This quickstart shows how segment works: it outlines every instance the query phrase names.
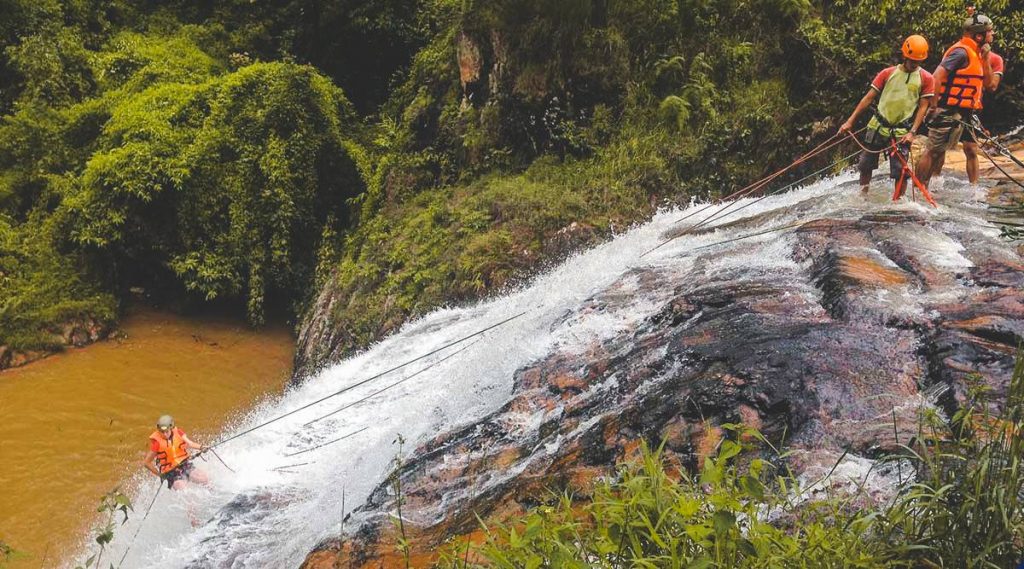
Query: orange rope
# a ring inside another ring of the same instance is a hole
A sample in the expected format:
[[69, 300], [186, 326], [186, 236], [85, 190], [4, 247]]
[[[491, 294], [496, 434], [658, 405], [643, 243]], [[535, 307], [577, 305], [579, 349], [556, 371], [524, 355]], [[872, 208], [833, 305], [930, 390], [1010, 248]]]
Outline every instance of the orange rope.
[[904, 176], [908, 175], [917, 189], [920, 190], [925, 199], [934, 207], [938, 207], [936, 202], [924, 184], [919, 180], [914, 172], [909, 166], [906, 160], [898, 149], [894, 141], [891, 142], [893, 151], [902, 165]]
[[[687, 232], [695, 230], [720, 217], [738, 203], [738, 199], [748, 196], [762, 189], [785, 172], [794, 167], [844, 142], [845, 138], [836, 135], [806, 154], [800, 157], [788, 166], [766, 178], [742, 190], [724, 198], [720, 202], [732, 198], [731, 203], [721, 210], [717, 211], [686, 229]], [[699, 211], [706, 210], [710, 205]], [[676, 223], [683, 220], [679, 219]]]
[[[785, 167], [726, 196], [719, 198], [713, 202], [677, 220], [672, 223], [679, 223], [689, 218], [710, 208], [730, 200], [745, 196], [775, 179], [794, 167], [833, 147], [844, 140], [838, 132]], [[867, 128], [865, 127], [856, 132], [861, 132]]]

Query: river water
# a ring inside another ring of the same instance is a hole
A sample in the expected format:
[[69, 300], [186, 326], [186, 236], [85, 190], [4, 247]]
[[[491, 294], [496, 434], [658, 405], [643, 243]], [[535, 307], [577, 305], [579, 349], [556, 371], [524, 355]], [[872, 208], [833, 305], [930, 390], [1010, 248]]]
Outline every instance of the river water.
[[61, 566], [71, 561], [94, 520], [99, 497], [121, 483], [139, 482], [140, 462], [157, 416], [170, 412], [195, 441], [205, 441], [223, 428], [226, 420], [270, 394], [279, 394], [290, 374], [294, 343], [286, 327], [273, 327], [256, 332], [237, 321], [214, 318], [191, 319], [146, 309], [135, 309], [120, 324], [127, 337], [73, 350], [0, 374], [0, 538], [22, 554], [11, 569]]

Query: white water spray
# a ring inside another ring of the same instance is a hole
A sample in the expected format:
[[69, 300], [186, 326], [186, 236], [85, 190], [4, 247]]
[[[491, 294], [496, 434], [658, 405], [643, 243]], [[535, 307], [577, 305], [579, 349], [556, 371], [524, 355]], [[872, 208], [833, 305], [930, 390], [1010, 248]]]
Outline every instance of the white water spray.
[[[371, 491], [385, 480], [399, 447], [394, 442], [401, 435], [406, 456], [433, 437], [492, 413], [508, 400], [516, 370], [557, 350], [572, 354], [630, 328], [660, 310], [673, 296], [673, 290], [637, 295], [640, 285], [626, 278], [633, 269], [642, 268], [683, 275], [694, 270], [694, 258], [686, 254], [694, 248], [803, 220], [859, 216], [874, 209], [905, 209], [942, 219], [974, 218], [983, 226], [982, 212], [949, 205], [961, 201], [949, 186], [966, 187], [949, 178], [938, 210], [911, 201], [893, 205], [883, 194], [889, 183], [877, 180], [873, 196], [866, 201], [858, 192], [852, 171], [763, 201], [736, 214], [727, 214], [710, 225], [721, 229], [681, 237], [641, 259], [640, 254], [659, 244], [678, 218], [698, 207], [660, 212], [653, 220], [572, 258], [515, 292], [475, 306], [441, 309], [411, 323], [363, 353], [324, 370], [276, 400], [265, 403], [238, 420], [225, 437], [264, 422], [523, 311], [528, 314], [489, 333], [468, 349], [387, 391], [310, 426], [304, 424], [412, 374], [464, 346], [456, 346], [225, 444], [217, 450], [237, 474], [232, 474], [214, 461], [202, 463], [215, 480], [210, 488], [161, 493], [123, 567], [172, 568], [190, 567], [271, 568], [297, 566], [317, 543], [338, 533], [343, 515], [342, 494], [348, 512], [365, 502]], [[783, 268], [793, 265], [789, 247], [779, 246], [787, 233], [771, 233], [719, 246], [710, 262], [705, 258], [700, 270]], [[587, 306], [585, 300], [615, 284], [624, 301], [604, 310]], [[141, 512], [118, 530], [111, 557], [118, 560], [141, 518]], [[139, 477], [135, 504], [147, 504], [157, 489], [152, 477]], [[953, 244], [931, 243], [936, 255], [947, 255], [951, 264], [962, 261]], [[359, 430], [366, 429], [345, 440], [290, 458], [285, 456]], [[193, 502], [199, 526], [190, 526], [187, 503]], [[358, 523], [358, 517], [345, 523], [348, 530]], [[679, 225], [685, 227], [704, 216], [700, 215]], [[721, 228], [742, 219], [748, 222]]]

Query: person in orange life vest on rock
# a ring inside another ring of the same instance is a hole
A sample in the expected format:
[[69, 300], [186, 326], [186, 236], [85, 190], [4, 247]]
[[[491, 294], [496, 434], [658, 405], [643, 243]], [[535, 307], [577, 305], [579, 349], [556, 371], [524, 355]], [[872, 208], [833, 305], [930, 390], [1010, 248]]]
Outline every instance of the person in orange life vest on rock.
[[201, 451], [204, 447], [194, 442], [180, 429], [175, 427], [173, 418], [168, 415], [163, 415], [158, 419], [157, 428], [150, 436], [150, 448], [144, 460], [144, 464], [146, 468], [167, 482], [169, 488], [179, 490], [185, 487], [189, 481], [201, 484], [206, 484], [208, 479], [205, 473], [192, 465], [189, 448]]
[[[906, 149], [912, 141], [923, 121], [929, 106], [928, 101], [934, 94], [933, 76], [919, 66], [928, 56], [928, 42], [921, 35], [911, 35], [904, 42], [901, 49], [904, 59], [900, 65], [883, 69], [872, 81], [869, 89], [847, 120], [839, 128], [840, 135], [851, 131], [857, 118], [878, 98], [877, 108], [868, 125], [864, 138], [866, 150], [862, 151], [858, 164], [862, 192], [867, 193], [873, 170], [878, 167], [880, 151], [889, 148], [893, 141]], [[895, 171], [897, 180], [903, 164], [896, 162]]]
[[[983, 92], [992, 82], [993, 73], [991, 66], [989, 41], [992, 37], [993, 25], [992, 20], [983, 14], [973, 13], [963, 23], [963, 35], [960, 40], [948, 49], [935, 73], [936, 93], [930, 111], [929, 137], [926, 148], [916, 166], [917, 176], [923, 184], [927, 185], [937, 164], [942, 160], [946, 151], [958, 143], [963, 132], [964, 122], [974, 121], [976, 111], [981, 110]], [[972, 181], [977, 179], [977, 156], [975, 146], [967, 156], [969, 177]], [[973, 174], [970, 168], [973, 162]]]
[[[961, 141], [966, 159], [966, 168], [970, 183], [977, 183], [979, 172], [978, 145], [971, 135]], [[988, 51], [988, 59], [992, 74], [984, 85], [986, 91], [993, 92], [999, 88], [1004, 71], [1005, 66], [1003, 58], [993, 51]], [[940, 174], [945, 160], [945, 153], [942, 153], [933, 165], [931, 175], [932, 179]], [[989, 29], [986, 35], [985, 46], [992, 46], [995, 34], [994, 29]]]

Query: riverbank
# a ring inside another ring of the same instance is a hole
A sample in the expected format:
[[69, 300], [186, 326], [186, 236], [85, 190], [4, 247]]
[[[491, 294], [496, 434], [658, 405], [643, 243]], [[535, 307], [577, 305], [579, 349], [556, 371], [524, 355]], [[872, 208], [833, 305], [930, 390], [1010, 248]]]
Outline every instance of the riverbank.
[[0, 372], [0, 416], [4, 416], [4, 434], [0, 444], [0, 539], [24, 554], [11, 565], [11, 569], [56, 567], [74, 554], [93, 521], [98, 498], [117, 485], [129, 485], [141, 469], [139, 465], [155, 417], [170, 412], [195, 441], [204, 442], [261, 398], [280, 391], [290, 374], [294, 342], [286, 326], [270, 326], [255, 332], [242, 321], [220, 317], [187, 318], [146, 308], [133, 309], [121, 320], [116, 338], [82, 349], [69, 350], [29, 365]]

